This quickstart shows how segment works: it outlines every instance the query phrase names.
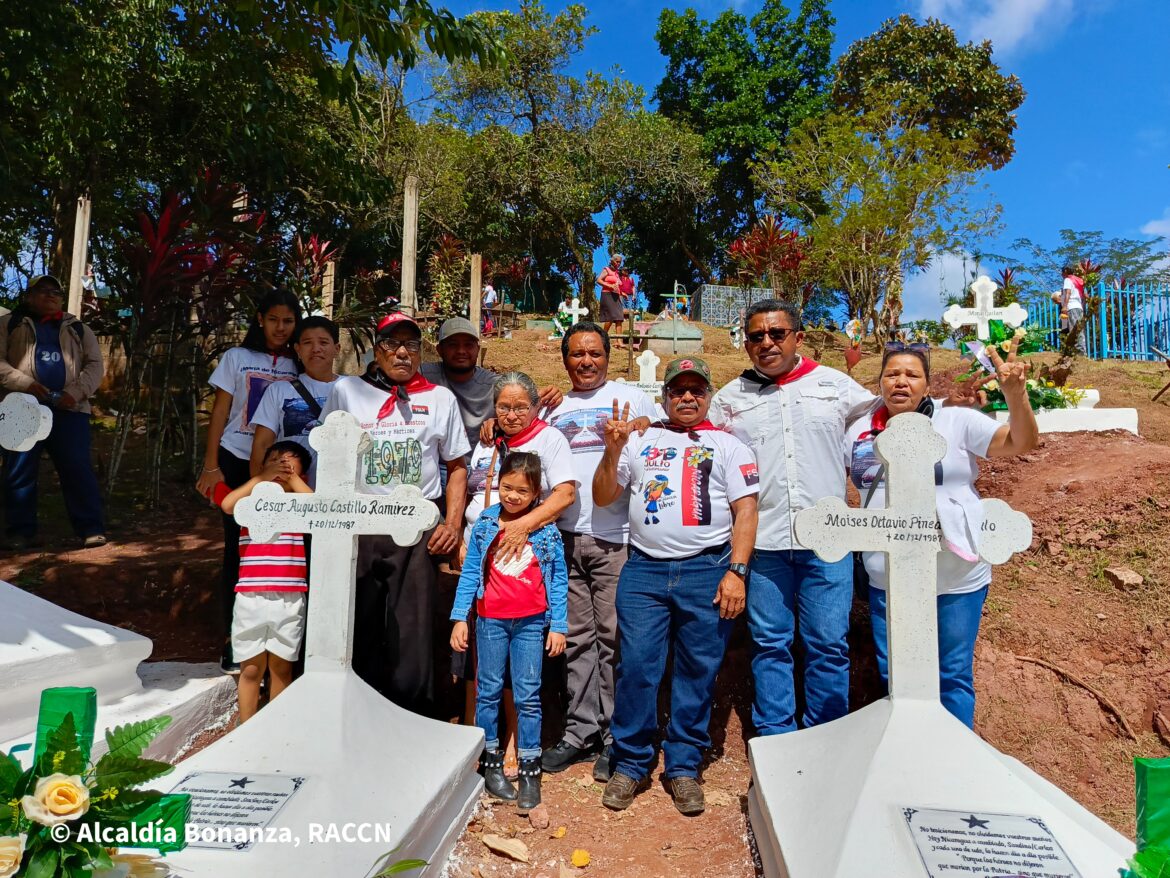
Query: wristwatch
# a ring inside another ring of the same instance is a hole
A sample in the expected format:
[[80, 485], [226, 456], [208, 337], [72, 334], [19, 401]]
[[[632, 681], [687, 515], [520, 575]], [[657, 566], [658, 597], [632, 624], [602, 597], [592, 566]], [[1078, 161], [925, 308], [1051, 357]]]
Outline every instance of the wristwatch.
[[729, 566], [729, 572], [734, 573], [738, 575], [746, 580], [748, 573], [748, 565], [741, 563], [731, 563]]

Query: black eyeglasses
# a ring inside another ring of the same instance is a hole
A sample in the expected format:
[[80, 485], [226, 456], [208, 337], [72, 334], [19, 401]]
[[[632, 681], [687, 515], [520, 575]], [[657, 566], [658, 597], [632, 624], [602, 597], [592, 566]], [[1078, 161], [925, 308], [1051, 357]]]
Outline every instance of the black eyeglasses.
[[391, 353], [397, 351], [400, 347], [404, 347], [409, 353], [417, 353], [421, 352], [422, 344], [421, 340], [407, 340], [379, 339], [376, 344], [377, 348], [385, 352]]
[[904, 352], [929, 353], [930, 349], [930, 344], [925, 342], [914, 342], [890, 341], [885, 344], [885, 352]]
[[765, 336], [775, 343], [782, 343], [789, 335], [799, 330], [788, 328], [770, 328], [766, 330], [755, 331], [746, 333], [746, 337], [752, 344], [761, 344], [764, 340]]

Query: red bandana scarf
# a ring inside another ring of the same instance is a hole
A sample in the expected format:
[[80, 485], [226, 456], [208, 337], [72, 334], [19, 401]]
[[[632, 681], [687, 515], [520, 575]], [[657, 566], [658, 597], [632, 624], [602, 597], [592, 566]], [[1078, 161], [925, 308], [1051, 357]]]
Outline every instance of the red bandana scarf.
[[408, 402], [411, 394], [432, 389], [436, 386], [423, 377], [422, 372], [417, 372], [406, 384], [401, 385], [391, 382], [380, 369], [373, 366], [361, 377], [364, 381], [386, 392], [388, 396], [379, 409], [377, 416], [379, 421], [391, 414], [399, 401]]

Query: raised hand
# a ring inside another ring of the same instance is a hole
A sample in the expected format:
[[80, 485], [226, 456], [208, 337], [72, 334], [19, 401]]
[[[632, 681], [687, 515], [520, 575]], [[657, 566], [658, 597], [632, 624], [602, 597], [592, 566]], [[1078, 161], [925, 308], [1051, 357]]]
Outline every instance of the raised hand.
[[981, 388], [987, 383], [996, 377], [995, 373], [985, 373], [984, 375], [970, 378], [964, 381], [953, 384], [945, 404], [949, 406], [960, 407], [982, 407], [987, 404], [986, 392]]
[[634, 424], [629, 420], [630, 403], [626, 402], [619, 418], [618, 401], [615, 397], [613, 401], [612, 417], [605, 424], [603, 439], [607, 450], [620, 451], [627, 444], [631, 430], [634, 429]]
[[1017, 360], [1017, 351], [1019, 343], [1019, 337], [1012, 339], [1006, 360], [1001, 358], [997, 346], [990, 346], [986, 349], [991, 360], [996, 369], [996, 377], [1006, 398], [1009, 394], [1022, 394], [1026, 396], [1026, 381], [1031, 365], [1027, 360]]

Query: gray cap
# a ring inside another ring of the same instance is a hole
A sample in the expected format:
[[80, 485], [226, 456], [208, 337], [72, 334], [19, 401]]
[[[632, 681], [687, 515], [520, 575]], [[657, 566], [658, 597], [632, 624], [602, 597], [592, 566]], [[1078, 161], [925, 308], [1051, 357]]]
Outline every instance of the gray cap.
[[472, 323], [466, 318], [457, 316], [444, 321], [439, 330], [438, 341], [441, 342], [453, 336], [464, 334], [472, 336], [478, 340], [479, 335]]

